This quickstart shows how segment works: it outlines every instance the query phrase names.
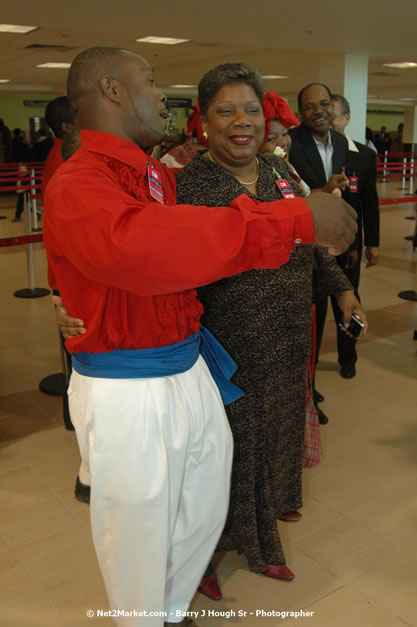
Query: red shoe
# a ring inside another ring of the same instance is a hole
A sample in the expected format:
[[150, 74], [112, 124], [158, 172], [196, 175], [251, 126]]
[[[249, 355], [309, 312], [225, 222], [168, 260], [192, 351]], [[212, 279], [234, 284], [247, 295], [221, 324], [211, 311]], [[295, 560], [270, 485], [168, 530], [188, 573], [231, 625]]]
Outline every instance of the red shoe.
[[295, 576], [293, 572], [289, 568], [284, 565], [268, 565], [264, 568], [263, 573], [265, 575], [274, 578], [288, 581], [293, 580]]
[[282, 515], [278, 517], [278, 519], [287, 522], [296, 522], [300, 520], [302, 516], [302, 515], [299, 511], [295, 511], [293, 512], [289, 512]]
[[218, 583], [216, 572], [202, 579], [198, 588], [198, 591], [206, 596], [211, 599], [216, 601], [222, 599], [222, 593]]

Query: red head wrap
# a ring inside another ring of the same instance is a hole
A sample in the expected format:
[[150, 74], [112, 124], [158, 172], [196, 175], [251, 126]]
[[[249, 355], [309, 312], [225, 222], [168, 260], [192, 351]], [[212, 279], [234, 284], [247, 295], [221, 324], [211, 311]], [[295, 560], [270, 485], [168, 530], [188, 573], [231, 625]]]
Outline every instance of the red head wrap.
[[298, 126], [299, 122], [287, 103], [284, 99], [280, 97], [274, 92], [266, 92], [263, 97], [263, 108], [265, 120], [265, 138], [267, 138], [269, 134], [270, 124], [272, 120], [277, 119], [287, 128], [294, 126]]
[[199, 144], [208, 145], [207, 140], [203, 136], [203, 131], [201, 126], [200, 117], [200, 108], [198, 103], [191, 107], [192, 111], [188, 118], [187, 123], [187, 134], [191, 134], [195, 129], [197, 132], [197, 140]]

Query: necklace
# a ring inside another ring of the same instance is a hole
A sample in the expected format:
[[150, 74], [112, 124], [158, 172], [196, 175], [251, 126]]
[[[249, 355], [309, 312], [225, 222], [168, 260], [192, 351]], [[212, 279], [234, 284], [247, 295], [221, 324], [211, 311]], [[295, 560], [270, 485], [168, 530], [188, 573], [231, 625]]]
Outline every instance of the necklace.
[[[240, 183], [245, 186], [250, 186], [256, 184], [259, 178], [259, 161], [257, 157], [255, 157], [257, 170], [257, 174], [255, 179], [253, 181], [249, 182], [245, 182], [239, 179], [238, 179], [236, 175], [235, 177], [238, 181]], [[215, 163], [216, 163], [212, 156], [210, 151], [208, 151], [208, 156], [211, 161]]]

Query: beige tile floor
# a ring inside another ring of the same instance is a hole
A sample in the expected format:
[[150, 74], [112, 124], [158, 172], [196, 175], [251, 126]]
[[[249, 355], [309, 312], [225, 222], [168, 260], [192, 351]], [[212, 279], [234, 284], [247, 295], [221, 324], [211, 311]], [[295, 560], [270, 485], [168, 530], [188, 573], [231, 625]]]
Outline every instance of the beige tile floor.
[[[382, 211], [381, 263], [376, 267], [362, 272], [361, 294], [370, 322], [369, 334], [361, 343], [357, 377], [349, 382], [340, 378], [336, 362], [334, 321], [328, 321], [317, 385], [326, 398], [323, 407], [331, 422], [322, 429], [324, 457], [319, 467], [305, 471], [303, 519], [297, 524], [279, 523], [289, 565], [297, 576], [290, 584], [249, 573], [245, 558], [232, 553], [216, 556], [224, 597], [218, 604], [197, 594], [191, 609], [200, 611], [199, 626], [216, 627], [231, 625], [273, 627], [284, 622], [279, 612], [312, 612], [312, 616], [286, 618], [285, 624], [315, 627], [392, 627], [417, 626], [417, 347], [411, 336], [417, 321], [417, 304], [398, 299], [398, 290], [417, 289], [417, 255], [402, 237], [412, 232], [415, 223], [404, 218], [414, 213], [412, 204], [385, 207]], [[75, 436], [63, 428], [60, 399], [40, 393], [36, 387], [42, 378], [61, 369], [52, 305], [48, 297], [25, 301], [12, 296], [15, 289], [27, 287], [25, 248], [0, 248], [0, 353], [0, 627], [111, 625], [111, 618], [86, 618], [86, 609], [107, 609], [107, 602], [90, 537], [88, 507], [73, 500], [73, 485], [79, 461]], [[12, 224], [14, 197], [0, 196], [0, 213], [9, 219], [0, 221], [0, 237], [24, 234], [24, 224]], [[34, 245], [35, 286], [47, 286], [43, 245]], [[400, 196], [399, 184], [395, 182], [380, 188], [381, 196]]]

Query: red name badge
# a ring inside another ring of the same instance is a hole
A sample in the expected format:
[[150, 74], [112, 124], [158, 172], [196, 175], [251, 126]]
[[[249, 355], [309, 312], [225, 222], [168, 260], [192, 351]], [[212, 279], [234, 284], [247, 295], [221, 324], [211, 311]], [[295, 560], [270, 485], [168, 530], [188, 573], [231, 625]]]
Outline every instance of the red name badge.
[[349, 190], [354, 193], [357, 193], [358, 191], [358, 177], [354, 176], [350, 176], [349, 178], [350, 182]]
[[291, 186], [286, 179], [278, 179], [277, 178], [276, 183], [279, 189], [284, 197], [284, 199], [289, 199], [296, 198], [296, 196]]
[[148, 163], [147, 168], [147, 173], [149, 188], [150, 197], [160, 203], [163, 203], [163, 188], [160, 174], [152, 165]]

